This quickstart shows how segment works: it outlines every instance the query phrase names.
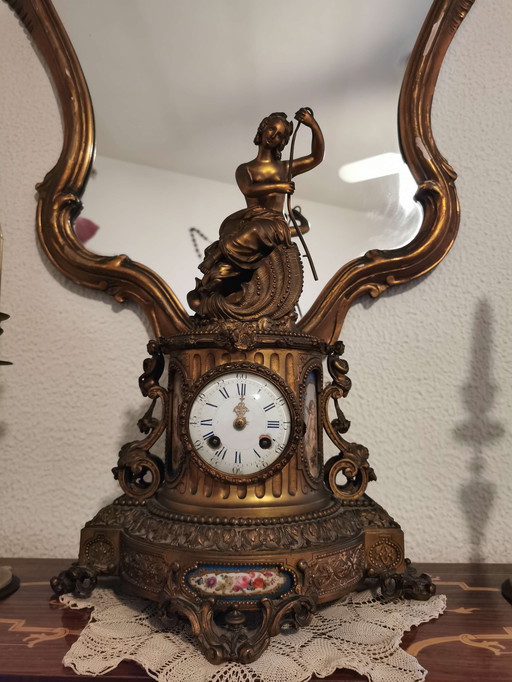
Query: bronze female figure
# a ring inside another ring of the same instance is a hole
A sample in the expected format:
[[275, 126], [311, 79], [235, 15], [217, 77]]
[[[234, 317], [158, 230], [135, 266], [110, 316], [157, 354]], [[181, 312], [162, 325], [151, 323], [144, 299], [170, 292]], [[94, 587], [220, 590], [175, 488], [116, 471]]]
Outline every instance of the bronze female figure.
[[254, 271], [277, 246], [283, 245], [288, 247], [292, 246], [290, 229], [283, 213], [285, 196], [294, 192], [295, 186], [291, 178], [312, 169], [322, 161], [324, 153], [324, 141], [320, 127], [308, 109], [302, 107], [295, 115], [295, 119], [312, 130], [311, 154], [291, 161], [281, 161], [281, 154], [288, 142], [293, 130], [293, 124], [283, 112], [274, 112], [261, 121], [254, 139], [259, 151], [254, 159], [239, 166], [236, 171], [237, 183], [246, 200], [246, 207], [227, 217], [221, 225], [218, 240], [205, 249], [205, 257], [199, 268], [204, 275], [202, 280], [196, 280], [196, 288], [188, 294], [188, 301], [193, 310], [201, 312], [205, 299], [218, 294], [233, 303], [240, 303], [244, 296], [243, 284], [250, 280]]

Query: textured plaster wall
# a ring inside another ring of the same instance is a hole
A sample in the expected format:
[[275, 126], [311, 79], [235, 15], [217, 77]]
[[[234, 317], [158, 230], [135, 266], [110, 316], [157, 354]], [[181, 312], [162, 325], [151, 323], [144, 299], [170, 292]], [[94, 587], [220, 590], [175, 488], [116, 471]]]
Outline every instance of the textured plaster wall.
[[[512, 5], [504, 0], [477, 3], [461, 28], [447, 56], [434, 102], [433, 129], [440, 148], [459, 173], [458, 187], [462, 210], [461, 232], [449, 257], [428, 277], [372, 302], [365, 301], [352, 308], [343, 333], [354, 386], [346, 402], [346, 414], [352, 421], [351, 437], [368, 445], [379, 480], [371, 492], [404, 526], [409, 555], [420, 561], [511, 560], [509, 523], [512, 516], [512, 485], [509, 462], [512, 349], [509, 259], [511, 250], [509, 181], [512, 151], [512, 101], [510, 30], [512, 26]], [[121, 443], [136, 436], [133, 425], [144, 407], [136, 384], [149, 332], [134, 309], [113, 304], [109, 298], [75, 287], [57, 276], [41, 255], [34, 236], [34, 186], [57, 159], [61, 144], [59, 115], [45, 74], [14, 16], [0, 4], [0, 219], [6, 239], [0, 308], [10, 314], [0, 346], [0, 357], [12, 359], [14, 366], [0, 369], [0, 456], [3, 467], [0, 500], [0, 554], [27, 556], [75, 556], [80, 527], [118, 492], [109, 474]]]
[[347, 415], [353, 420], [352, 436], [361, 438], [370, 450], [372, 461], [379, 477], [373, 496], [395, 516], [405, 530], [408, 554], [426, 560], [459, 561], [480, 560], [500, 562], [512, 560], [511, 528], [512, 508], [512, 424], [510, 419], [512, 399], [512, 279], [510, 265], [512, 253], [510, 180], [512, 168], [512, 54], [510, 35], [512, 28], [512, 4], [504, 0], [491, 3], [477, 0], [454, 40], [444, 62], [434, 100], [432, 126], [438, 147], [458, 172], [457, 186], [462, 214], [459, 236], [447, 258], [427, 277], [371, 304], [358, 304], [350, 311], [343, 333], [354, 386], [348, 398]]
[[135, 312], [112, 303], [113, 299], [76, 287], [57, 275], [38, 247], [34, 228], [35, 186], [58, 159], [62, 143], [59, 113], [45, 72], [18, 22], [4, 3], [0, 3], [0, 217], [5, 243], [0, 308], [11, 315], [0, 341], [0, 357], [12, 360], [13, 367], [1, 367], [0, 418], [0, 455], [2, 463], [2, 481], [0, 489], [0, 554], [7, 556], [76, 556], [81, 525], [105, 502], [111, 500], [118, 490], [110, 473], [121, 443], [137, 435], [131, 426], [144, 401], [138, 391], [137, 380], [149, 333]]

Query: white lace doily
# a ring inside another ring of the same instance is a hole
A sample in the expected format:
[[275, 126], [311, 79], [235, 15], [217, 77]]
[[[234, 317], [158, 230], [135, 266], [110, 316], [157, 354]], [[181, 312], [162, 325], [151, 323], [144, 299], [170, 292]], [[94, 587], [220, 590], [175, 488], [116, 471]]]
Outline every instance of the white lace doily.
[[437, 617], [445, 610], [446, 598], [442, 595], [434, 596], [428, 602], [402, 601], [386, 604], [367, 591], [353, 594], [336, 604], [321, 608], [310, 625], [291, 634], [282, 634], [274, 637], [265, 653], [252, 664], [229, 663], [218, 666], [210, 664], [195, 647], [188, 623], [181, 623], [171, 630], [165, 630], [157, 614], [157, 604], [143, 599], [120, 596], [105, 588], [97, 588], [89, 599], [81, 600], [66, 594], [59, 599], [70, 608], [93, 608], [90, 621], [64, 658], [62, 663], [82, 675], [100, 675], [115, 669], [120, 662], [127, 659], [137, 662], [158, 682], [305, 682], [315, 675], [322, 677], [332, 674], [337, 668], [348, 668], [368, 677], [373, 682], [419, 682], [425, 679], [426, 672], [414, 658], [399, 647], [404, 631]]

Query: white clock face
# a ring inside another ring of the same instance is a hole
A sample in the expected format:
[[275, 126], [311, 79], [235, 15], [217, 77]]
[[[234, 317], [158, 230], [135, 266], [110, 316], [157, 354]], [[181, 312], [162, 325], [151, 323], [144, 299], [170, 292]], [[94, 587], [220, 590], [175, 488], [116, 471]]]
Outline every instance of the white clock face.
[[193, 447], [201, 459], [219, 472], [239, 476], [254, 474], [272, 465], [282, 454], [290, 438], [291, 430], [290, 410], [282, 392], [271, 380], [252, 372], [228, 372], [210, 381], [195, 398], [190, 408], [188, 426]]

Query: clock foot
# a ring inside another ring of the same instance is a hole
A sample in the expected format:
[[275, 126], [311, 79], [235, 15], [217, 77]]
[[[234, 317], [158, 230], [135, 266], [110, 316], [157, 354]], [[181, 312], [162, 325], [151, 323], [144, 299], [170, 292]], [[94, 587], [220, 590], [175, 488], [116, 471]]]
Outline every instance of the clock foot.
[[308, 596], [301, 595], [282, 600], [263, 599], [260, 603], [258, 612], [248, 613], [235, 607], [221, 610], [216, 607], [216, 601], [212, 599], [197, 604], [180, 597], [169, 597], [161, 602], [161, 613], [164, 620], [171, 620], [176, 616], [186, 617], [190, 624], [200, 650], [210, 663], [219, 664], [231, 661], [246, 664], [253, 662], [267, 649], [271, 638], [282, 631], [299, 628], [311, 622], [316, 606], [315, 600]]
[[358, 589], [370, 589], [375, 590], [380, 587], [382, 596], [389, 601], [401, 598], [425, 601], [435, 594], [436, 588], [429, 575], [424, 573], [418, 574], [416, 569], [413, 567], [410, 559], [405, 559], [405, 571], [398, 573], [380, 573], [373, 568], [368, 569]]
[[97, 583], [97, 573], [90, 567], [77, 565], [79, 563], [73, 563], [70, 568], [51, 578], [50, 585], [57, 596], [64, 594], [71, 593], [78, 598], [86, 598], [91, 595]]

